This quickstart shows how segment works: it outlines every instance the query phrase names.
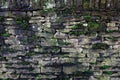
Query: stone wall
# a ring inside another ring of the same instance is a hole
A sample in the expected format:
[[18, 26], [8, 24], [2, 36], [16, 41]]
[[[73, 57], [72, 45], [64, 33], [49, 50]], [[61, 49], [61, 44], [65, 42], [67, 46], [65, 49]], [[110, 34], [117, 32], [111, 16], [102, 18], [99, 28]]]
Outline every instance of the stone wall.
[[[39, 11], [33, 11], [33, 13], [28, 11], [27, 13], [21, 12], [20, 14], [16, 14], [19, 12], [6, 13], [2, 12], [0, 14], [2, 20], [2, 15], [4, 18], [0, 23], [0, 78], [1, 80], [5, 79], [16, 80], [119, 80], [120, 68], [119, 64], [120, 50], [120, 41], [119, 43], [120, 37], [120, 33], [119, 29], [120, 25], [120, 16], [119, 11], [97, 12], [99, 11], [83, 11], [77, 12], [73, 14], [64, 14], [63, 15], [64, 11], [59, 11], [59, 15], [56, 11], [45, 13], [47, 14], [43, 16]], [[24, 17], [26, 16], [30, 17], [29, 23], [27, 28], [23, 28], [24, 25], [16, 24], [18, 23], [16, 18]], [[71, 31], [72, 33], [69, 32]]]

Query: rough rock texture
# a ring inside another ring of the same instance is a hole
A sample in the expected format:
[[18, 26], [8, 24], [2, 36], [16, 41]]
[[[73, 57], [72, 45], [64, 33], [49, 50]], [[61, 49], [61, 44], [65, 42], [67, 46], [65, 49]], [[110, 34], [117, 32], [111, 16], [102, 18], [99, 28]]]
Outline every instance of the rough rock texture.
[[[11, 12], [6, 12], [6, 15], [5, 13], [1, 11], [0, 15], [4, 17], [4, 21], [0, 22], [0, 78], [1, 80], [5, 79], [9, 80], [119, 80], [120, 74], [120, 28], [119, 30], [120, 24], [120, 15], [119, 11], [113, 11], [115, 10], [109, 11], [96, 11], [82, 10], [82, 11], [78, 9], [77, 11], [72, 14], [71, 13], [67, 13], [61, 10], [57, 12], [53, 10], [53, 12], [49, 11], [45, 14], [43, 14], [39, 11], [28, 12], [30, 11], [28, 10], [26, 11], [27, 13], [20, 11], [18, 11], [22, 13], [18, 14], [16, 13], [19, 13], [15, 11]], [[20, 17], [25, 16], [25, 15], [30, 17], [29, 23], [29, 27], [27, 29], [21, 28], [24, 26], [22, 26], [18, 24], [17, 25], [16, 18], [20, 16]], [[84, 33], [77, 35], [80, 32], [84, 32], [89, 24], [89, 22], [93, 22], [96, 24], [92, 24], [88, 30], [89, 33]], [[102, 25], [102, 29], [101, 29], [97, 31], [95, 27], [99, 25], [95, 23], [99, 23]], [[84, 24], [77, 29], [75, 29], [75, 26], [82, 23]], [[63, 4], [58, 1], [59, 2], [56, 2], [57, 7], [63, 5]], [[86, 8], [87, 3], [85, 3], [81, 5], [82, 6], [86, 6], [83, 8]], [[105, 43], [102, 46], [96, 43]], [[98, 8], [100, 6], [96, 5], [94, 7]], [[77, 33], [68, 33], [73, 30], [72, 31]], [[54, 3], [54, 0], [50, 0], [53, 1], [48, 4], [53, 3]], [[101, 0], [103, 4], [101, 5], [105, 4], [103, 0]], [[108, 10], [110, 10], [109, 4], [108, 6]], [[110, 2], [110, 0], [108, 0], [108, 5]], [[83, 25], [85, 29], [81, 28]], [[91, 4], [89, 5], [94, 9]], [[70, 1], [68, 1], [64, 4], [66, 4]], [[9, 32], [5, 34], [4, 35], [5, 32]], [[78, 3], [77, 6], [80, 6]], [[113, 5], [111, 8], [114, 7]], [[33, 7], [36, 8], [36, 6]], [[49, 6], [46, 7], [49, 8]], [[20, 10], [22, 10], [21, 7]]]

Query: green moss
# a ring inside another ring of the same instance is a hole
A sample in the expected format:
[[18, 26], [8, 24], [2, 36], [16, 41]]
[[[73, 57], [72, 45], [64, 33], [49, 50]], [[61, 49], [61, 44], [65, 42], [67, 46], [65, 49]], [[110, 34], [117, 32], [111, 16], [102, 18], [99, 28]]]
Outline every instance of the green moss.
[[77, 71], [75, 72], [74, 73], [75, 76], [80, 76], [82, 73], [82, 71]]
[[[102, 25], [99, 23], [91, 21], [89, 21], [88, 24], [88, 26], [83, 26], [83, 23], [78, 24], [73, 26], [71, 29], [73, 29], [67, 34], [78, 36], [83, 34], [86, 35], [93, 34], [98, 32], [102, 32], [103, 30]], [[90, 19], [90, 16], [86, 16], [86, 18]]]
[[120, 33], [120, 30], [108, 30], [104, 32], [107, 33], [112, 33], [116, 32]]
[[72, 25], [72, 29], [75, 29], [73, 30], [78, 29], [79, 29], [79, 26], [74, 25], [73, 27]]
[[101, 66], [100, 69], [107, 69], [111, 67], [112, 66], [105, 65], [103, 66]]
[[73, 24], [72, 29], [75, 30], [79, 29], [84, 28], [83, 25], [83, 23], [78, 23], [80, 24], [74, 25]]
[[7, 0], [3, 0], [3, 4], [5, 4]]
[[29, 52], [31, 53], [27, 53], [26, 56], [31, 56], [35, 55], [35, 52]]
[[58, 10], [51, 8], [47, 8], [49, 9], [44, 9], [40, 10], [40, 14], [45, 15], [51, 12], [57, 11]]
[[85, 70], [84, 74], [89, 75], [93, 75], [94, 71], [90, 70], [86, 71]]
[[29, 65], [30, 63], [31, 62], [24, 61], [20, 63], [23, 65]]
[[74, 31], [71, 31], [67, 33], [70, 35], [75, 34], [72, 32]]
[[16, 50], [12, 48], [8, 48], [7, 50], [12, 53], [15, 52], [16, 52]]
[[109, 47], [109, 45], [105, 43], [96, 43], [92, 45], [92, 49], [108, 49]]
[[112, 75], [114, 73], [111, 71], [104, 71], [103, 73], [105, 74]]
[[39, 75], [35, 78], [38, 80], [41, 80], [41, 75]]
[[83, 74], [83, 76], [87, 75], [91, 76], [89, 75], [93, 75], [94, 71], [90, 70], [86, 70], [88, 71], [80, 71], [74, 72], [74, 75], [77, 76], [82, 76]]
[[87, 21], [91, 21], [91, 16], [90, 15], [86, 15], [85, 17], [84, 15], [84, 19]]
[[73, 31], [68, 32], [69, 35], [73, 35], [78, 36], [84, 34], [85, 36], [86, 32], [84, 31], [75, 30]]
[[75, 30], [73, 31], [68, 32], [69, 35], [73, 35], [77, 36], [82, 35], [86, 35], [88, 33], [84, 31]]
[[0, 59], [1, 61], [4, 60], [4, 57], [0, 56]]
[[83, 23], [79, 23], [79, 24], [72, 26], [71, 30], [72, 28], [72, 30], [68, 32], [69, 35], [73, 35], [78, 36], [84, 34], [86, 34], [86, 31], [84, 29]]
[[16, 20], [16, 24], [21, 25], [23, 29], [25, 29], [29, 27], [29, 23], [30, 17], [17, 17]]
[[109, 39], [113, 42], [118, 40], [114, 37], [112, 36], [111, 36], [107, 38]]
[[88, 27], [86, 28], [92, 32], [94, 31], [97, 32], [95, 31], [100, 31], [102, 27], [100, 23], [92, 22], [88, 22]]
[[0, 16], [0, 22], [3, 22], [4, 20], [4, 16]]
[[2, 34], [3, 37], [10, 37], [11, 34], [7, 33]]
[[85, 0], [84, 4], [84, 8], [87, 9], [89, 9], [89, 2], [90, 4], [89, 0]]
[[62, 42], [59, 44], [64, 45], [68, 45], [72, 43], [67, 42]]

